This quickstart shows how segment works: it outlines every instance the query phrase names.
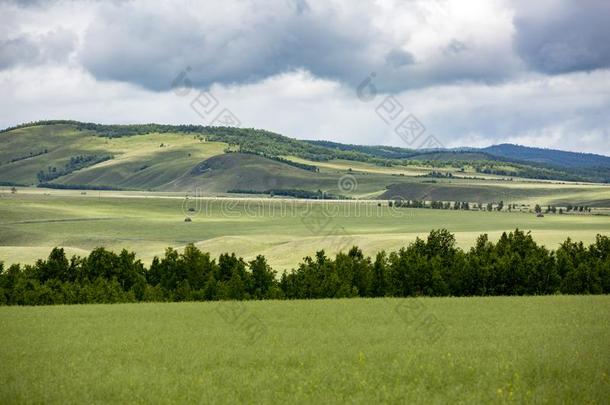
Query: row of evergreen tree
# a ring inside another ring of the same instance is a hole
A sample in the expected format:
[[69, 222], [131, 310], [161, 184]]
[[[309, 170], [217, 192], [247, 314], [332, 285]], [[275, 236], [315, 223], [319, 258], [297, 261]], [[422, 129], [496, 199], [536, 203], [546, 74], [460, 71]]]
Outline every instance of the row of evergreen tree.
[[[510, 212], [519, 209], [518, 204], [511, 204], [505, 205], [503, 201], [484, 204], [485, 203], [476, 203], [472, 204], [464, 201], [439, 201], [433, 200], [429, 201], [423, 200], [408, 200], [396, 199], [398, 200], [388, 202], [388, 205], [401, 208], [426, 208], [452, 210], [470, 210], [472, 205], [472, 210], [487, 211], [502, 211], [505, 209]], [[591, 207], [587, 206], [578, 206], [566, 205], [566, 212], [572, 211], [577, 212], [591, 212]], [[563, 208], [558, 208], [555, 206], [549, 205], [544, 209], [544, 213], [555, 213], [564, 214]], [[534, 208], [534, 213], [543, 213], [543, 208], [537, 203]]]
[[[423, 200], [400, 200], [390, 201], [389, 200], [388, 204], [391, 208], [393, 206], [401, 208], [424, 208], [454, 210], [470, 210], [470, 205], [468, 202], [464, 202], [456, 201], [452, 203], [448, 201], [439, 201], [433, 200], [429, 201]], [[474, 207], [478, 207], [476, 203]]]
[[537, 244], [529, 234], [519, 230], [503, 234], [497, 243], [491, 242], [485, 234], [478, 237], [475, 246], [467, 251], [458, 248], [453, 235], [445, 229], [432, 231], [425, 239], [418, 239], [406, 247], [391, 253], [379, 252], [374, 259], [365, 256], [357, 246], [332, 258], [320, 251], [313, 257], [306, 257], [293, 272], [285, 272], [278, 278], [263, 256], [247, 262], [233, 254], [221, 254], [217, 261], [193, 245], [188, 245], [182, 253], [168, 247], [163, 258], [155, 257], [148, 270], [133, 253], [124, 250], [117, 254], [102, 248], [95, 249], [86, 257], [67, 258], [63, 249], [54, 247], [47, 260], [40, 260], [34, 265], [12, 265], [5, 270], [0, 262], [0, 305], [31, 305], [152, 301], [180, 301], [270, 299], [307, 299], [344, 297], [473, 296], [501, 295], [588, 294], [610, 294], [610, 237], [598, 235], [595, 242], [589, 246], [567, 239], [555, 252]]

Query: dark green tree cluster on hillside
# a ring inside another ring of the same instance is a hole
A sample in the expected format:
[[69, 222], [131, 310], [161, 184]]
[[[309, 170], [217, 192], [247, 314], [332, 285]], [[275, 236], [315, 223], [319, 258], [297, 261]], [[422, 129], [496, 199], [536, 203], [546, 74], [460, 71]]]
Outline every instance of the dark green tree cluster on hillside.
[[441, 178], [453, 178], [453, 174], [450, 172], [432, 171], [428, 173], [423, 175], [419, 175], [418, 177], [422, 177]]
[[36, 186], [42, 188], [60, 189], [71, 190], [71, 189], [76, 190], [113, 190], [118, 191], [123, 189], [119, 187], [103, 185], [78, 184], [72, 184], [50, 183], [40, 183]]
[[131, 253], [125, 250], [117, 254], [102, 248], [95, 249], [85, 258], [74, 256], [68, 260], [63, 249], [55, 247], [46, 260], [39, 260], [33, 265], [12, 265], [5, 270], [0, 262], [0, 304], [27, 305], [132, 302], [143, 301], [182, 301], [364, 297], [536, 295], [561, 293], [574, 294], [610, 294], [610, 237], [598, 235], [595, 242], [589, 246], [568, 239], [554, 252], [536, 244], [530, 234], [518, 230], [503, 234], [497, 243], [490, 242], [486, 234], [479, 236], [474, 247], [467, 251], [458, 248], [453, 235], [446, 230], [433, 230], [426, 239], [418, 239], [406, 247], [391, 253], [379, 252], [374, 259], [365, 256], [357, 246], [332, 258], [320, 251], [313, 257], [306, 257], [293, 272], [282, 274], [279, 280], [262, 255], [247, 263], [233, 254], [221, 254], [217, 261], [191, 244], [181, 253], [169, 247], [162, 258], [154, 258], [149, 270]]
[[429, 205], [426, 200], [395, 200], [394, 202], [390, 201], [388, 205], [393, 206], [400, 208], [424, 208], [454, 210], [470, 210], [470, 204], [467, 202], [456, 201], [452, 203], [448, 201], [434, 201], [436, 200], [429, 201]]
[[239, 150], [234, 151], [232, 150], [225, 150], [225, 153], [240, 153], [251, 154], [264, 157], [268, 159], [274, 160], [285, 164], [305, 170], [315, 172], [319, 172], [319, 168], [316, 166], [298, 162], [280, 157], [281, 156], [270, 155], [266, 153], [253, 150], [247, 150], [240, 147]]
[[584, 181], [609, 182], [608, 169], [600, 168], [597, 174], [592, 172], [592, 169], [564, 169], [539, 165], [532, 166], [523, 164], [512, 163], [513, 169], [509, 170], [502, 168], [497, 168], [497, 166], [503, 167], [504, 163], [472, 162], [468, 163], [474, 167], [477, 173], [489, 174], [501, 176], [527, 178], [545, 180], [580, 181]]
[[570, 204], [568, 204], [566, 208], [566, 211], [569, 212], [571, 211], [576, 212], [591, 212], [591, 207], [587, 206], [573, 206]]
[[341, 199], [347, 199], [346, 196], [323, 192], [322, 190], [312, 191], [297, 189], [271, 189], [259, 191], [258, 190], [242, 189], [232, 189], [227, 191], [227, 193], [242, 194], [268, 194], [271, 196], [284, 196], [305, 199], [330, 200]]
[[72, 156], [69, 161], [65, 164], [63, 168], [51, 167], [50, 165], [46, 170], [42, 170], [37, 173], [38, 181], [41, 183], [50, 181], [62, 176], [69, 174], [75, 171], [113, 158], [113, 155], [79, 155], [75, 156]]
[[[8, 161], [8, 163], [12, 163], [24, 160], [43, 155], [44, 154], [48, 153], [48, 149], [45, 149], [35, 152], [30, 151], [28, 154], [26, 154], [12, 158]], [[2, 162], [0, 162], [0, 163], [4, 163]]]

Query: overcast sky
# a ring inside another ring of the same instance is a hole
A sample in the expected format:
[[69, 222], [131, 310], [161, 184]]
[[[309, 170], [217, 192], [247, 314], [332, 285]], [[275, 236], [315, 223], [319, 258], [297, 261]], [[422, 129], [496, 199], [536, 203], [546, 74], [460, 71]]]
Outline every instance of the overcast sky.
[[482, 146], [505, 142], [610, 155], [610, 0], [397, 0], [361, 1], [357, 0], [81, 1], [0, 1], [0, 128], [40, 119], [70, 119], [106, 123], [178, 123], [211, 124], [218, 112], [229, 110], [243, 127], [263, 128], [301, 139], [324, 139], [347, 143], [410, 146], [393, 129], [409, 113], [445, 146]]

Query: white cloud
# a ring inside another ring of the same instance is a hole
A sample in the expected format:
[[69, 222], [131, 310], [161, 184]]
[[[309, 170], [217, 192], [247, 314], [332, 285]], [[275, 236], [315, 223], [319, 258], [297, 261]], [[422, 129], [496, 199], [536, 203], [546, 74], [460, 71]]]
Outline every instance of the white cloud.
[[[187, 0], [148, 2], [142, 0], [105, 2], [61, 0], [20, 5], [10, 2], [0, 3], [0, 64], [0, 127], [27, 121], [56, 118], [111, 123], [206, 123], [188, 105], [197, 90], [181, 98], [168, 89], [178, 73], [190, 65], [189, 78], [196, 86], [209, 89], [223, 105], [235, 113], [245, 126], [263, 128], [304, 139], [326, 139], [349, 143], [406, 145], [375, 113], [375, 106], [388, 94], [393, 94], [409, 112], [414, 114], [447, 146], [478, 146], [506, 142], [610, 154], [610, 70], [604, 66], [605, 46], [595, 47], [597, 25], [588, 28], [575, 44], [587, 43], [589, 55], [598, 47], [601, 53], [588, 59], [583, 73], [568, 58], [557, 72], [539, 68], [552, 59], [521, 46], [530, 34], [537, 42], [546, 41], [547, 31], [532, 30], [523, 21], [542, 21], [550, 32], [566, 24], [566, 2], [486, 1], [381, 0], [376, 2], [304, 0], [257, 0], [206, 2]], [[377, 100], [366, 103], [356, 97], [356, 86], [374, 70]], [[559, 26], [543, 19], [545, 15], [559, 16]], [[577, 22], [581, 22], [589, 9], [583, 5]], [[560, 38], [569, 51], [573, 42]], [[594, 0], [590, 12], [600, 9]]]

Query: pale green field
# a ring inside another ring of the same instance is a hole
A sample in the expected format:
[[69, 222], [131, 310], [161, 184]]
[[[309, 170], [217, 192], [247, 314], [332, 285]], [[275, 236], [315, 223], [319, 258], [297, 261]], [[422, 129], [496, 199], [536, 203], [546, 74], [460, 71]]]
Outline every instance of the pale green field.
[[531, 297], [369, 299], [293, 301], [271, 301], [56, 306], [39, 307], [0, 307], [0, 403], [313, 403], [439, 403], [568, 403], [607, 404], [610, 393], [610, 296], [549, 296]]
[[[190, 242], [215, 255], [225, 252], [234, 252], [248, 260], [262, 253], [276, 270], [291, 269], [304, 257], [322, 249], [332, 254], [356, 245], [372, 256], [379, 250], [396, 250], [433, 229], [446, 228], [455, 234], [459, 245], [467, 249], [479, 234], [488, 233], [493, 240], [504, 232], [518, 228], [531, 231], [537, 241], [553, 249], [568, 237], [590, 243], [598, 233], [610, 235], [610, 216], [592, 215], [546, 215], [543, 219], [527, 213], [430, 210], [426, 209], [390, 209], [385, 202], [380, 208], [375, 201], [356, 201], [330, 202], [269, 199], [222, 199], [206, 198], [185, 200], [183, 195], [167, 193], [89, 191], [84, 195], [77, 191], [23, 189], [14, 194], [0, 192], [0, 261], [30, 263], [47, 256], [53, 246], [66, 246], [68, 253], [83, 255], [93, 248], [101, 246], [116, 250], [124, 248], [135, 251], [147, 264], [156, 255], [161, 255], [168, 246], [180, 248]], [[192, 217], [192, 223], [183, 222], [187, 215]], [[191, 206], [196, 211], [187, 212]]]
[[[309, 160], [293, 156], [285, 156], [285, 158], [298, 162], [317, 166], [321, 168], [334, 170], [345, 171], [350, 169], [354, 172], [367, 173], [373, 173], [410, 176], [420, 176], [425, 175], [433, 171], [440, 171], [444, 173], [450, 173], [457, 179], [467, 177], [476, 177], [480, 179], [495, 180], [501, 180], [507, 177], [498, 175], [480, 173], [470, 166], [466, 165], [459, 167], [446, 166], [436, 167], [412, 164], [404, 166], [391, 166], [393, 167], [378, 166], [365, 162], [338, 159], [322, 162]], [[533, 181], [529, 179], [521, 179], [516, 177], [516, 181]], [[502, 166], [497, 166], [498, 169], [502, 169]], [[539, 182], [545, 181], [543, 180], [536, 180]], [[460, 171], [461, 167], [465, 171]]]
[[[457, 167], [443, 167], [437, 168], [417, 165], [386, 167], [376, 166], [371, 163], [342, 160], [334, 160], [326, 162], [317, 162], [287, 155], [287, 158], [297, 162], [318, 166], [323, 173], [333, 173], [338, 178], [344, 174], [349, 173], [355, 177], [358, 182], [358, 188], [350, 196], [361, 198], [377, 198], [387, 190], [379, 187], [380, 183], [390, 184], [403, 183], [414, 189], [425, 189], [425, 191], [413, 193], [412, 199], [438, 199], [434, 196], [447, 195], [453, 200], [475, 202], [503, 201], [507, 203], [554, 205], [578, 204], [605, 208], [610, 207], [610, 185], [591, 183], [565, 182], [553, 180], [541, 180], [513, 177], [511, 181], [507, 181], [505, 176], [478, 173], [466, 165], [464, 172], [459, 172]], [[430, 179], [420, 178], [432, 171], [454, 174], [452, 178], [433, 179], [434, 183], [421, 185]]]

